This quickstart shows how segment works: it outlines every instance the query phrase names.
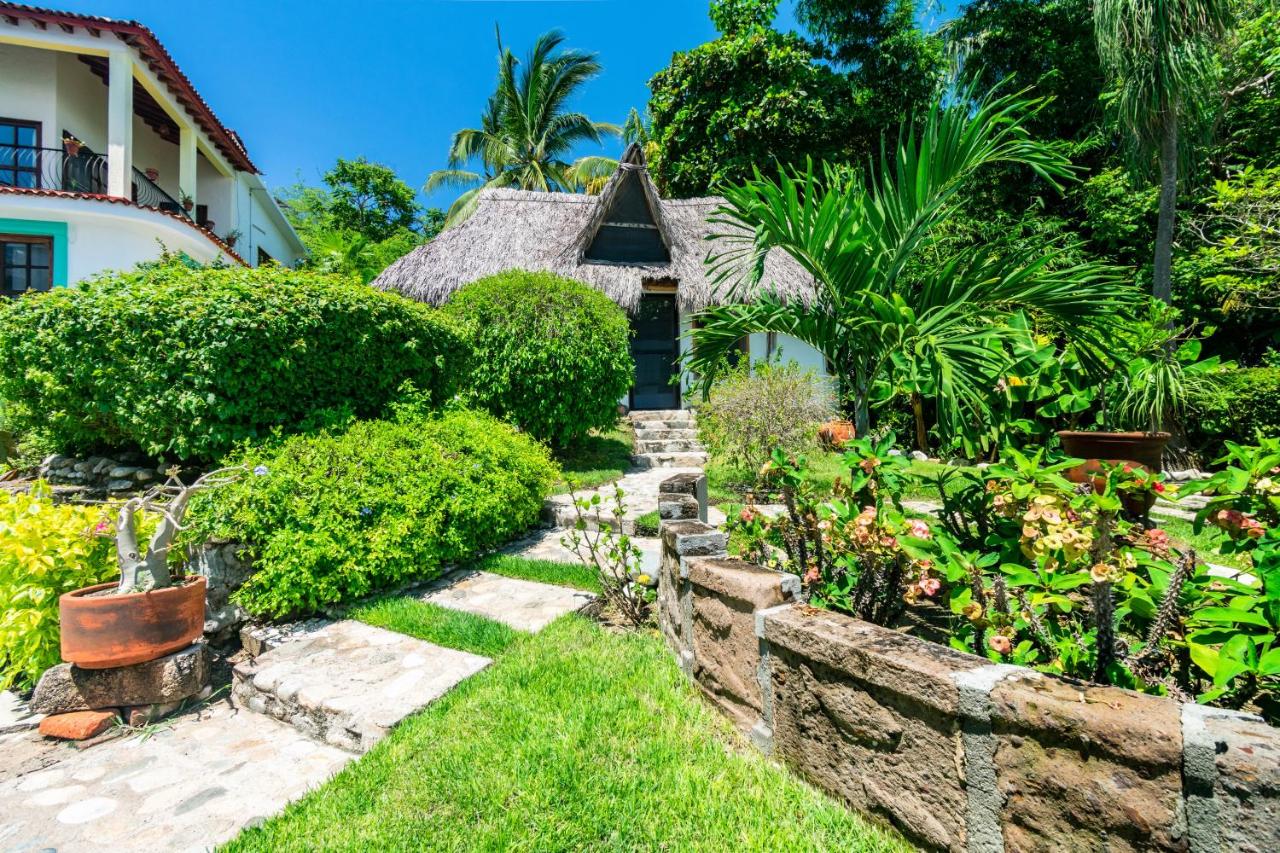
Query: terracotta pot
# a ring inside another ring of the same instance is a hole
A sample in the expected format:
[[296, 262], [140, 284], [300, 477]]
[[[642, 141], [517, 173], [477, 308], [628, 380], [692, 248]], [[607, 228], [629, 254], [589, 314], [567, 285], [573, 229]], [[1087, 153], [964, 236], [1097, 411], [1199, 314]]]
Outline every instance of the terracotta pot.
[[158, 170], [154, 168], [147, 168], [144, 172], [147, 178], [154, 183], [159, 180], [160, 174]]
[[65, 153], [69, 156], [74, 157], [78, 156], [83, 146], [82, 142], [64, 140], [63, 144]]
[[825, 423], [818, 431], [819, 438], [823, 446], [832, 449], [840, 449], [857, 437], [853, 422], [845, 420], [836, 420]]
[[[1169, 433], [1060, 431], [1058, 435], [1068, 456], [1085, 459], [1084, 463], [1066, 472], [1067, 480], [1078, 483], [1091, 482], [1099, 492], [1104, 486], [1104, 481], [1100, 474], [1103, 462], [1114, 464], [1131, 463], [1154, 473], [1162, 472], [1163, 451], [1171, 437]], [[1142, 516], [1146, 514], [1155, 503], [1155, 495], [1147, 494], [1140, 496], [1122, 496], [1122, 501], [1129, 514]]]
[[100, 584], [64, 594], [60, 599], [61, 654], [64, 660], [86, 669], [104, 669], [131, 665], [157, 659], [187, 647], [202, 635], [204, 627], [206, 579], [193, 575], [180, 585], [139, 593], [93, 596], [94, 593], [115, 588], [117, 583]]

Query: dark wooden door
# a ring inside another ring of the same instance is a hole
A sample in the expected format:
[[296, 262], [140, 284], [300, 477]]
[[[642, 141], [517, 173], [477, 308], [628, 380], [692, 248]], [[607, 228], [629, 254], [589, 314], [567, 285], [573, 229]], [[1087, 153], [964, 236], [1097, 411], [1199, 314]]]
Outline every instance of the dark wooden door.
[[636, 410], [675, 409], [680, 408], [680, 388], [672, 382], [677, 374], [679, 324], [675, 294], [645, 294], [631, 323], [635, 332], [632, 342], [632, 353], [636, 368], [636, 379], [632, 394], [632, 408]]

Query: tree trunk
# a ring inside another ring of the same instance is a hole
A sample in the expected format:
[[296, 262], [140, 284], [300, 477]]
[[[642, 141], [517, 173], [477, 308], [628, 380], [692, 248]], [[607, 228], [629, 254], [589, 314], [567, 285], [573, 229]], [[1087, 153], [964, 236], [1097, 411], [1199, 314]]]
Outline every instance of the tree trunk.
[[1167, 304], [1172, 303], [1171, 261], [1176, 213], [1178, 165], [1178, 121], [1176, 113], [1170, 112], [1166, 117], [1160, 145], [1160, 185], [1158, 222], [1155, 245], [1153, 285], [1153, 296]]
[[870, 434], [869, 393], [860, 388], [855, 391], [855, 434], [859, 439]]
[[924, 416], [923, 399], [919, 392], [913, 391], [911, 395], [911, 403], [914, 417], [916, 442], [918, 450], [927, 454], [928, 450], [927, 429]]

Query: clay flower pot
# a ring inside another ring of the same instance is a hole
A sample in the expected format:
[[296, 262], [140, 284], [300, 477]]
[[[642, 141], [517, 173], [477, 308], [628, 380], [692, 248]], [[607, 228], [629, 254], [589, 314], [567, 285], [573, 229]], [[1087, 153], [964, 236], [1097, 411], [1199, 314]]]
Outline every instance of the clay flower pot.
[[159, 170], [154, 168], [148, 168], [143, 172], [149, 180], [154, 183], [158, 181], [160, 176]]
[[820, 441], [824, 447], [837, 450], [842, 448], [857, 436], [853, 422], [846, 420], [835, 420], [826, 423], [819, 429], [818, 434]]
[[86, 669], [103, 669], [133, 665], [157, 659], [187, 647], [202, 635], [204, 626], [206, 581], [202, 576], [186, 577], [179, 585], [144, 592], [119, 595], [93, 595], [116, 588], [114, 582], [89, 587], [64, 594], [60, 599], [61, 654], [64, 660]]
[[[1064, 473], [1069, 481], [1079, 483], [1092, 483], [1097, 490], [1102, 487], [1102, 462], [1114, 464], [1131, 463], [1153, 473], [1161, 473], [1164, 449], [1171, 437], [1169, 433], [1060, 431], [1058, 435], [1068, 456], [1084, 459], [1084, 463]], [[1126, 510], [1135, 515], [1145, 515], [1155, 503], [1155, 495], [1121, 496]]]

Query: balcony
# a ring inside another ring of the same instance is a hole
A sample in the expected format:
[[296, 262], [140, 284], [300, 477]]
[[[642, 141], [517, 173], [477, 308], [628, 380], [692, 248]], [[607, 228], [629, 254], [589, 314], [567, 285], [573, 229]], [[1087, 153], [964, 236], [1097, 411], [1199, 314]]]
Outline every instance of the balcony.
[[[0, 187], [12, 187], [98, 195], [106, 194], [108, 171], [107, 157], [82, 149], [74, 155], [62, 149], [23, 147], [0, 145]], [[172, 213], [191, 220], [191, 216], [180, 203], [137, 169], [133, 167], [131, 178], [131, 200], [138, 206]]]

